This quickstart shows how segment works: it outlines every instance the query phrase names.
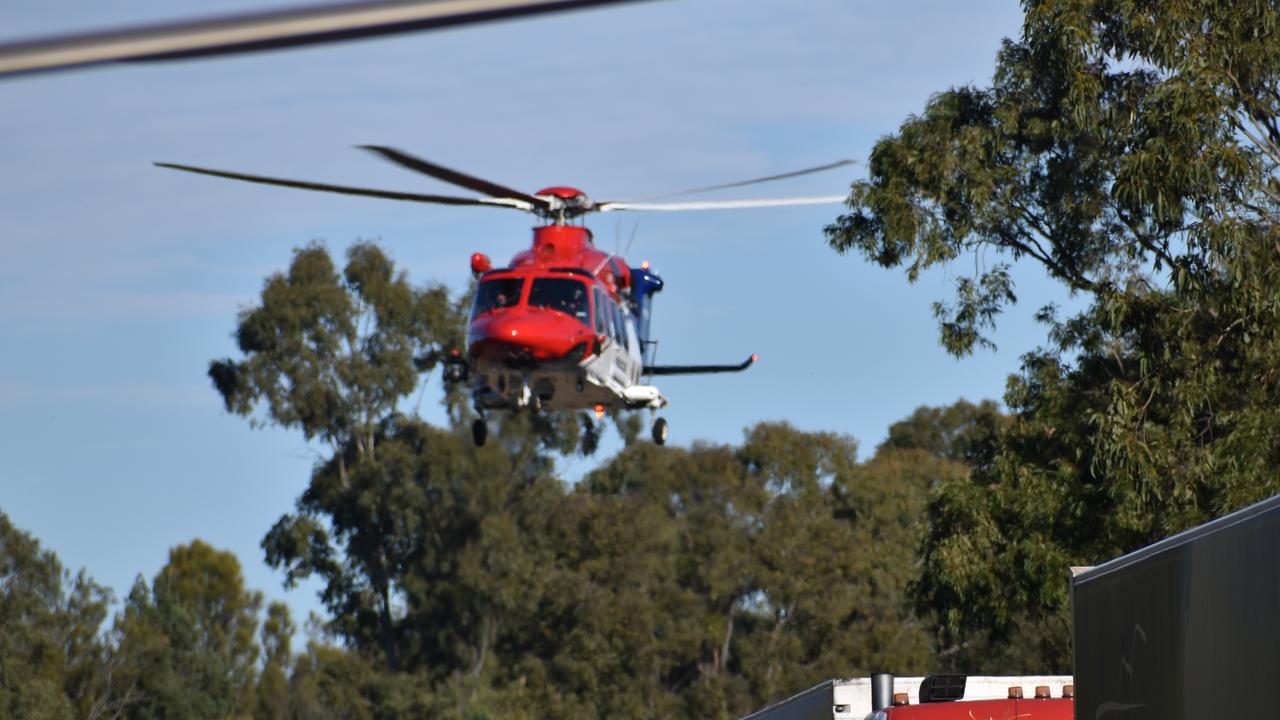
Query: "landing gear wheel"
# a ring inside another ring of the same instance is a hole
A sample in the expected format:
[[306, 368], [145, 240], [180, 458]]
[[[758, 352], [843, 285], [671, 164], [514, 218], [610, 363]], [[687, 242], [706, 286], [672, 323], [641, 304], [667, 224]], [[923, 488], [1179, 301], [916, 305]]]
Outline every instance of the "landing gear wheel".
[[477, 419], [473, 422], [472, 429], [473, 444], [477, 447], [484, 447], [488, 433], [487, 424], [484, 419]]
[[657, 418], [654, 422], [652, 428], [652, 437], [655, 444], [661, 446], [665, 445], [668, 435], [668, 424], [665, 418]]

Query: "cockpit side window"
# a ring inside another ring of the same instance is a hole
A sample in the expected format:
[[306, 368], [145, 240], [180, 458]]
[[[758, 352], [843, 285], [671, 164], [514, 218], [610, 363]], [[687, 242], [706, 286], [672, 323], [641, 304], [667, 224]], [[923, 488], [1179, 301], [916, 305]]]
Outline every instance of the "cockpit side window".
[[615, 304], [613, 306], [613, 319], [616, 336], [624, 346], [628, 346], [628, 335], [625, 326], [625, 316], [623, 310]]
[[595, 334], [599, 336], [607, 334], [606, 327], [607, 327], [606, 316], [608, 306], [604, 293], [598, 288], [594, 288], [593, 296], [595, 309], [594, 326]]
[[603, 313], [603, 320], [605, 327], [605, 334], [610, 338], [616, 340], [616, 335], [615, 324], [613, 320], [613, 315], [615, 308], [614, 302], [606, 295], [604, 296]]
[[589, 323], [589, 309], [586, 286], [579, 280], [567, 278], [542, 277], [534, 279], [530, 292], [528, 303], [529, 307], [541, 307], [561, 312], [574, 317], [584, 324]]
[[523, 278], [497, 278], [482, 281], [477, 287], [473, 304], [472, 318], [496, 309], [512, 307], [518, 305], [523, 287]]

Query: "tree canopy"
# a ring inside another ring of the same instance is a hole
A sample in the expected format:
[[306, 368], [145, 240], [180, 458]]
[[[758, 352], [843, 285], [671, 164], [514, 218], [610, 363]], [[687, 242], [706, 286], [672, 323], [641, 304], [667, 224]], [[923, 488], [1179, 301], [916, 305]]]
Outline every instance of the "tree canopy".
[[1280, 46], [1276, 32], [1279, 11], [1271, 3], [1027, 0], [1022, 37], [1000, 49], [992, 86], [947, 89], [871, 153], [869, 179], [853, 184], [847, 213], [826, 229], [831, 246], [916, 275], [943, 263], [962, 273], [953, 299], [935, 305], [942, 345], [958, 356], [989, 345], [999, 314], [1016, 301], [1014, 274], [1036, 266], [1088, 305], [1069, 318], [1050, 306], [1037, 313], [1048, 328], [1046, 345], [1029, 353], [1005, 395], [1012, 419], [991, 439], [970, 476], [944, 485], [931, 502], [919, 604], [940, 616], [945, 635], [957, 651], [984, 638], [1004, 638], [1027, 630], [1044, 642], [1034, 663], [1066, 668], [1066, 567], [1102, 561], [1276, 492], [1278, 319], [1280, 163]]
[[[453, 301], [440, 289], [416, 290], [376, 247], [357, 244], [341, 277], [320, 245], [297, 251], [289, 271], [266, 280], [261, 305], [242, 313], [236, 335], [244, 357], [212, 363], [210, 374], [231, 411], [324, 440], [330, 452], [315, 465], [309, 486], [262, 541], [268, 562], [284, 570], [287, 582], [318, 576], [330, 618], [323, 629], [353, 654], [337, 655], [326, 645], [309, 646], [293, 668], [294, 681], [333, 695], [338, 706], [376, 695], [397, 708], [432, 707], [436, 713], [509, 713], [574, 717], [733, 717], [809, 685], [813, 678], [890, 667], [903, 671], [926, 669], [931, 639], [908, 594], [928, 491], [943, 478], [960, 473], [966, 440], [994, 409], [966, 404], [933, 419], [929, 443], [905, 436], [860, 464], [853, 439], [771, 423], [748, 428], [743, 445], [661, 448], [636, 440], [634, 422], [613, 418], [627, 447], [571, 487], [557, 474], [556, 455], [592, 450], [604, 425], [575, 414], [517, 414], [501, 418], [491, 443], [476, 449], [464, 428], [470, 417], [462, 399], [446, 388], [447, 428], [398, 411], [396, 400], [415, 389], [393, 372], [349, 373], [349, 366], [409, 369], [411, 360], [446, 348], [460, 333], [465, 297]], [[385, 295], [403, 298], [396, 307], [432, 307], [410, 318], [376, 309]], [[291, 707], [288, 693], [259, 686], [260, 707]], [[368, 298], [367, 270], [396, 287]], [[262, 677], [279, 687], [284, 665], [268, 659]], [[359, 348], [410, 348], [383, 362]], [[364, 306], [375, 308], [360, 323], [344, 318]]]
[[[69, 593], [58, 560], [5, 522], [0, 528], [10, 591], [2, 598], [6, 621], [0, 636], [15, 670], [0, 681], [15, 717], [291, 719], [357, 718], [738, 717], [828, 676], [862, 674], [887, 667], [906, 674], [931, 668], [932, 637], [909, 594], [929, 489], [966, 471], [964, 463], [903, 441], [860, 463], [853, 439], [772, 422], [748, 428], [741, 444], [665, 447], [635, 442], [572, 485], [547, 471], [529, 472], [516, 448], [551, 449], [513, 437], [477, 449], [463, 431], [400, 416], [376, 438], [378, 461], [348, 462], [344, 488], [332, 457], [319, 465], [292, 521], [343, 542], [294, 544], [280, 524], [263, 541], [269, 558], [292, 576], [319, 574], [330, 618], [308, 620], [307, 642], [295, 652], [296, 626], [287, 607], [245, 587], [238, 559], [199, 540], [171, 548], [168, 563], [149, 581], [140, 577], [108, 629], [106, 598], [82, 572]], [[960, 411], [918, 412], [912, 417], [961, 418]], [[919, 437], [956, 436], [957, 427], [941, 426]], [[7, 622], [19, 606], [26, 622]], [[513, 423], [505, 432], [531, 432]]]
[[106, 646], [97, 632], [109, 611], [110, 593], [81, 572], [71, 576], [52, 552], [42, 549], [32, 536], [13, 526], [9, 518], [0, 511], [0, 715], [15, 718], [81, 718], [109, 716], [111, 683]]

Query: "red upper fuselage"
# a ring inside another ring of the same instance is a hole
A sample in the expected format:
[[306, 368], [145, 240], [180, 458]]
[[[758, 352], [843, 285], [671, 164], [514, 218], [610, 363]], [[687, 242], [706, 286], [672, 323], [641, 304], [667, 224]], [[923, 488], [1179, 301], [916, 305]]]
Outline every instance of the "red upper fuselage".
[[[575, 361], [588, 353], [597, 340], [599, 330], [613, 311], [611, 307], [621, 303], [619, 291], [630, 284], [630, 271], [625, 262], [595, 248], [590, 231], [584, 227], [559, 224], [535, 228], [532, 247], [515, 255], [508, 267], [485, 272], [478, 287], [467, 337], [468, 354], [475, 360], [490, 360], [508, 363], [538, 363], [563, 358], [573, 352]], [[571, 188], [552, 188], [539, 193], [548, 195], [575, 192]]]

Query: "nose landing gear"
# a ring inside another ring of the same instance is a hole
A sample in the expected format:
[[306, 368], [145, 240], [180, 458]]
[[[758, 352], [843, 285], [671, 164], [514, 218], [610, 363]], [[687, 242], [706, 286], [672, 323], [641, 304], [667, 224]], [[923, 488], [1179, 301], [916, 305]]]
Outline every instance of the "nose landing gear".
[[656, 445], [663, 446], [668, 438], [668, 424], [665, 418], [657, 418], [654, 422], [652, 428], [652, 437], [653, 441]]

